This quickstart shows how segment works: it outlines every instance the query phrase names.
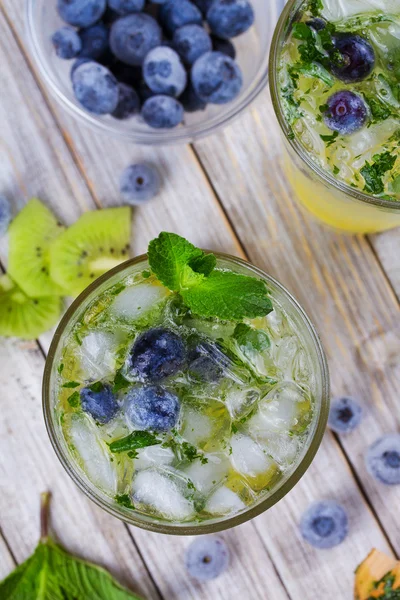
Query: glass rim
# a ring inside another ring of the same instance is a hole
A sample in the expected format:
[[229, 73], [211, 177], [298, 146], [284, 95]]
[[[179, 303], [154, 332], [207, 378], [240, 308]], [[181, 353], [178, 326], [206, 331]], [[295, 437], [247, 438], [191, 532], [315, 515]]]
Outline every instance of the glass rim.
[[264, 70], [251, 82], [240, 101], [231, 103], [231, 108], [227, 109], [222, 115], [216, 115], [208, 120], [206, 124], [199, 122], [188, 127], [163, 130], [151, 130], [144, 132], [125, 130], [118, 130], [114, 128], [111, 122], [97, 118], [75, 104], [64, 94], [47, 69], [45, 57], [42, 52], [41, 45], [36, 26], [34, 10], [39, 0], [26, 0], [26, 17], [28, 41], [41, 76], [51, 93], [67, 111], [81, 122], [96, 129], [101, 132], [123, 140], [137, 144], [150, 145], [156, 144], [165, 146], [180, 143], [188, 143], [208, 136], [225, 127], [240, 115], [257, 97], [267, 85], [269, 76], [268, 69], [268, 60], [262, 59], [260, 69]]
[[367, 204], [383, 208], [400, 211], [400, 202], [395, 200], [386, 200], [372, 196], [354, 188], [338, 180], [331, 174], [318, 165], [305, 150], [295, 137], [290, 136], [291, 130], [284, 114], [279, 92], [278, 69], [280, 58], [280, 52], [285, 35], [287, 30], [286, 26], [290, 23], [297, 11], [306, 0], [288, 0], [286, 5], [278, 20], [272, 40], [269, 61], [269, 83], [271, 96], [274, 110], [285, 139], [296, 154], [324, 184], [329, 184], [336, 189], [358, 201]]
[[328, 365], [322, 343], [314, 326], [304, 310], [297, 301], [283, 285], [257, 267], [246, 261], [228, 254], [215, 252], [216, 257], [243, 266], [276, 287], [291, 304], [301, 319], [302, 325], [304, 324], [316, 351], [321, 379], [321, 397], [317, 399], [319, 412], [318, 417], [314, 424], [314, 430], [309, 446], [298, 464], [283, 483], [271, 495], [240, 513], [208, 522], [180, 524], [137, 517], [129, 510], [121, 506], [112, 506], [104, 501], [100, 494], [96, 494], [82, 477], [65, 450], [60, 444], [52, 415], [51, 396], [51, 378], [58, 345], [66, 328], [75, 314], [88, 297], [104, 283], [119, 273], [146, 261], [148, 256], [144, 254], [124, 262], [100, 277], [82, 292], [69, 307], [58, 325], [49, 349], [44, 370], [42, 390], [42, 406], [46, 428], [53, 448], [64, 469], [81, 491], [106, 512], [128, 524], [156, 533], [187, 536], [214, 533], [238, 526], [260, 515], [273, 506], [280, 500], [294, 487], [309, 468], [321, 444], [327, 423], [330, 400], [330, 385]]

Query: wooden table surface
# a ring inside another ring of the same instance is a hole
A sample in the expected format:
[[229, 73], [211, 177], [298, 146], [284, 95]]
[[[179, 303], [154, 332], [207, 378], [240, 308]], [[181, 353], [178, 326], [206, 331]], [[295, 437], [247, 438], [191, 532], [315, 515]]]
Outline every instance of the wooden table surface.
[[[154, 149], [135, 147], [92, 133], [71, 118], [49, 97], [37, 76], [26, 42], [23, 0], [0, 0], [0, 190], [15, 201], [15, 211], [34, 195], [43, 199], [65, 223], [71, 223], [85, 210], [119, 204], [118, 175], [130, 163], [145, 160], [157, 163], [164, 181], [163, 191], [155, 200], [135, 212], [132, 231], [135, 254], [145, 252], [149, 240], [165, 229], [182, 234], [198, 245], [245, 257], [281, 281], [299, 300], [313, 320], [322, 337], [329, 360], [333, 395], [349, 394], [358, 397], [366, 409], [362, 427], [347, 437], [337, 437], [328, 431], [314, 463], [296, 488], [271, 510], [251, 522], [223, 534], [234, 556], [228, 573], [203, 586], [188, 578], [183, 566], [183, 554], [191, 539], [156, 535], [125, 525], [96, 507], [75, 487], [57, 460], [46, 433], [41, 412], [41, 381], [50, 335], [43, 336], [37, 343], [2, 339], [0, 345], [0, 579], [31, 553], [38, 539], [38, 507], [40, 491], [53, 490], [53, 524], [59, 538], [68, 549], [109, 568], [120, 581], [147, 598], [212, 600], [227, 599], [305, 600], [352, 599], [353, 570], [374, 546], [390, 554], [400, 554], [400, 487], [379, 486], [367, 473], [364, 462], [365, 449], [381, 434], [400, 430], [400, 347], [399, 320], [400, 270], [400, 230], [372, 236], [345, 237], [329, 231], [305, 216], [296, 207], [282, 169], [279, 133], [267, 89], [243, 116], [224, 131], [191, 146]], [[351, 528], [345, 543], [331, 550], [316, 551], [301, 540], [297, 523], [311, 501], [328, 498], [342, 502], [348, 510]], [[6, 242], [0, 242], [0, 261], [6, 269]]]

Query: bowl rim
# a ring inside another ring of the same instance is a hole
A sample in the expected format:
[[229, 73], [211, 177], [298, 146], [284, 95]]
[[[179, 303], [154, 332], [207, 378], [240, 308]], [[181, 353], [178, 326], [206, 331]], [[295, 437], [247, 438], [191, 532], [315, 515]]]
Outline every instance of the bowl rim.
[[321, 397], [315, 400], [320, 414], [314, 422], [314, 430], [308, 447], [297, 466], [277, 490], [259, 503], [238, 514], [195, 524], [178, 524], [132, 516], [131, 511], [123, 507], [107, 503], [94, 485], [92, 487], [84, 480], [60, 443], [54, 422], [52, 404], [52, 391], [51, 387], [53, 368], [59, 343], [65, 329], [86, 299], [101, 286], [115, 275], [147, 261], [147, 255], [142, 255], [121, 264], [100, 277], [81, 293], [67, 310], [56, 330], [46, 360], [42, 389], [42, 406], [46, 428], [55, 453], [66, 471], [81, 491], [100, 507], [113, 516], [127, 523], [152, 532], [174, 535], [199, 535], [213, 533], [232, 528], [249, 521], [272, 507], [293, 488], [309, 468], [320, 446], [326, 428], [329, 411], [330, 397], [330, 383], [327, 359], [320, 338], [307, 314], [297, 301], [284, 286], [257, 267], [246, 261], [228, 254], [215, 252], [216, 257], [242, 267], [276, 287], [289, 303], [309, 335], [317, 356], [318, 363], [314, 368], [319, 370], [321, 381]]
[[[46, 57], [42, 49], [39, 33], [35, 25], [35, 12], [41, 0], [26, 0], [25, 6], [27, 35], [29, 44], [40, 75], [52, 95], [69, 113], [87, 126], [94, 128], [98, 131], [132, 143], [146, 145], [170, 145], [180, 143], [189, 143], [207, 136], [225, 127], [240, 115], [257, 97], [267, 85], [269, 77], [268, 68], [268, 55], [262, 58], [257, 75], [245, 91], [230, 103], [225, 105], [228, 109], [222, 113], [217, 114], [204, 123], [200, 122], [189, 126], [179, 127], [173, 129], [151, 130], [143, 132], [122, 129], [118, 130], [114, 127], [112, 121], [91, 114], [76, 104], [66, 96], [51, 74], [46, 65]], [[277, 0], [277, 13], [281, 0]]]
[[372, 196], [354, 188], [345, 183], [338, 180], [330, 173], [317, 164], [305, 150], [296, 137], [290, 135], [292, 131], [285, 117], [279, 91], [280, 87], [278, 78], [279, 70], [280, 52], [289, 27], [296, 16], [301, 7], [307, 0], [288, 0], [286, 5], [278, 20], [272, 40], [269, 61], [269, 84], [272, 101], [275, 113], [286, 142], [288, 143], [302, 163], [303, 163], [309, 168], [319, 181], [338, 190], [353, 199], [366, 204], [388, 209], [392, 212], [396, 212], [400, 211], [400, 202], [395, 200], [386, 200]]

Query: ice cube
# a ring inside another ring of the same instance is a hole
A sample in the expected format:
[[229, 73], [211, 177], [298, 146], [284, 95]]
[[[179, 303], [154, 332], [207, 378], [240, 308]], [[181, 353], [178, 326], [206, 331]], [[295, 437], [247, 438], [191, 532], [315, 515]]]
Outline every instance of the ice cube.
[[280, 342], [276, 344], [273, 350], [274, 354], [274, 359], [276, 367], [281, 371], [282, 377], [289, 380], [293, 379], [293, 372], [296, 356], [300, 349], [300, 343], [298, 338], [294, 335], [283, 337]]
[[79, 416], [79, 418], [73, 419], [70, 428], [70, 436], [74, 451], [85, 473], [92, 483], [108, 494], [115, 495], [117, 479], [115, 470], [105, 443], [100, 439], [95, 426], [88, 417]]
[[312, 414], [312, 407], [309, 393], [298, 385], [292, 382], [282, 382], [274, 387], [259, 403], [259, 411], [248, 421], [248, 430], [255, 433], [255, 436], [267, 438], [272, 433], [288, 432], [292, 431], [301, 432], [309, 424]]
[[237, 494], [225, 486], [222, 486], [215, 491], [208, 499], [205, 506], [205, 511], [215, 515], [226, 515], [238, 512], [246, 507], [245, 503], [240, 498]]
[[283, 468], [287, 468], [294, 463], [298, 454], [300, 446], [300, 442], [298, 437], [283, 433], [284, 434], [269, 435], [264, 447], [266, 452]]
[[112, 315], [118, 318], [131, 321], [135, 320], [141, 317], [147, 312], [158, 304], [168, 296], [168, 290], [163, 286], [143, 283], [138, 285], [129, 287], [124, 290], [117, 296], [110, 309]]
[[235, 386], [228, 390], [225, 398], [225, 402], [233, 421], [238, 420], [246, 416], [255, 406], [260, 397], [260, 392], [253, 388], [243, 388]]
[[333, 21], [334, 22], [365, 13], [378, 11], [384, 14], [396, 14], [398, 11], [398, 0], [323, 0], [323, 9], [321, 13], [322, 17], [329, 21]]
[[181, 433], [182, 437], [191, 444], [197, 447], [201, 447], [211, 437], [212, 427], [211, 419], [207, 416], [198, 411], [193, 408], [185, 408], [183, 420], [183, 425]]
[[184, 472], [187, 477], [191, 480], [198, 491], [202, 494], [207, 494], [227, 476], [230, 466], [229, 461], [225, 454], [213, 453], [203, 455], [208, 461], [206, 464], [199, 459], [195, 460]]
[[254, 477], [267, 471], [268, 471], [272, 464], [272, 460], [267, 456], [257, 442], [256, 442], [248, 436], [241, 434], [236, 434], [232, 437], [231, 442], [232, 453], [230, 456], [232, 465], [235, 470], [243, 475]]
[[83, 378], [89, 380], [96, 380], [105, 378], [112, 374], [115, 370], [115, 355], [118, 344], [116, 336], [112, 333], [97, 330], [89, 332], [83, 339], [80, 347], [81, 351], [81, 369]]
[[135, 459], [134, 464], [135, 470], [142, 470], [158, 465], [170, 465], [174, 462], [175, 457], [174, 453], [171, 448], [165, 448], [160, 445], [154, 445], [156, 446], [151, 446], [138, 450], [138, 458]]
[[152, 468], [138, 472], [133, 481], [132, 490], [132, 496], [134, 504], [138, 507], [144, 510], [156, 513], [170, 520], [181, 521], [188, 519], [194, 515], [194, 507], [193, 502], [186, 494], [190, 490], [188, 485], [189, 481], [180, 476], [176, 472]]

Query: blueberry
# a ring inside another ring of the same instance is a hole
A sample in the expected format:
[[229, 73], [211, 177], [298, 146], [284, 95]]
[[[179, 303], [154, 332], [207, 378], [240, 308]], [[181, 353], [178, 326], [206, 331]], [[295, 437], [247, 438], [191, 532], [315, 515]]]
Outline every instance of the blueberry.
[[159, 192], [161, 185], [161, 180], [158, 172], [155, 167], [147, 164], [137, 164], [127, 167], [123, 172], [120, 179], [120, 190], [122, 198], [129, 204], [139, 205], [151, 199]]
[[346, 83], [352, 83], [361, 81], [370, 75], [374, 68], [375, 64], [375, 53], [371, 44], [364, 38], [358, 35], [347, 33], [336, 34], [334, 40], [334, 44], [342, 59], [338, 65], [336, 61], [332, 62], [331, 68], [332, 72], [337, 78]]
[[106, 8], [106, 0], [57, 0], [57, 8], [60, 16], [63, 20], [71, 25], [78, 27], [88, 27], [98, 21], [104, 13]]
[[116, 414], [119, 408], [114, 395], [110, 386], [100, 383], [96, 383], [80, 390], [80, 397], [82, 410], [92, 416], [95, 421], [102, 424], [108, 423]]
[[312, 28], [316, 31], [320, 31], [326, 28], [326, 22], [324, 19], [316, 17], [308, 21], [307, 20], [307, 25]]
[[367, 106], [363, 99], [358, 95], [350, 91], [344, 90], [336, 93], [329, 97], [324, 114], [324, 121], [328, 128], [342, 135], [349, 135], [361, 129], [365, 124], [369, 115]]
[[119, 97], [118, 104], [115, 110], [111, 113], [113, 117], [119, 120], [123, 120], [127, 119], [140, 112], [140, 100], [138, 95], [134, 88], [128, 85], [121, 83], [120, 82], [118, 86], [119, 92]]
[[205, 16], [210, 7], [214, 0], [192, 0], [193, 3], [197, 6], [204, 16]]
[[168, 34], [172, 36], [176, 29], [188, 24], [195, 24], [202, 25], [203, 19], [201, 12], [193, 3], [188, 0], [168, 0], [167, 2], [161, 5], [159, 14], [161, 23]]
[[236, 58], [236, 50], [234, 46], [230, 40], [222, 39], [216, 36], [212, 35], [211, 38], [214, 51], [222, 53], [234, 59]]
[[224, 373], [224, 368], [228, 367], [230, 363], [229, 360], [217, 345], [209, 343], [201, 340], [190, 349], [188, 359], [190, 360], [188, 369], [190, 374], [197, 379], [203, 380], [209, 382], [216, 382], [220, 380]]
[[348, 433], [354, 430], [360, 423], [362, 419], [362, 408], [358, 402], [352, 398], [346, 397], [341, 397], [333, 400], [331, 405], [328, 422], [328, 426], [337, 433]]
[[373, 443], [368, 450], [366, 457], [366, 465], [369, 472], [375, 479], [384, 484], [389, 485], [400, 485], [400, 434], [395, 433], [383, 436]]
[[229, 550], [225, 542], [220, 538], [216, 536], [211, 536], [203, 537], [196, 538], [187, 549], [185, 556], [185, 562], [186, 568], [190, 576], [199, 581], [208, 581], [216, 578], [226, 570], [229, 564]]
[[108, 4], [110, 8], [119, 14], [124, 16], [133, 13], [137, 13], [142, 11], [145, 4], [145, 0], [108, 0]]
[[238, 95], [242, 87], [243, 81], [241, 70], [235, 61], [229, 57], [219, 52], [208, 52], [198, 59], [193, 66], [191, 76], [194, 89], [197, 95], [202, 99], [207, 102], [218, 104], [223, 104], [231, 101]]
[[70, 72], [70, 76], [72, 80], [74, 73], [79, 66], [86, 63], [93, 62], [93, 60], [89, 58], [77, 58], [73, 63]]
[[150, 16], [146, 14], [140, 13], [126, 16], [119, 19], [112, 24], [110, 36], [110, 45], [113, 52], [118, 59], [129, 65], [137, 66], [142, 64], [145, 57], [151, 49], [161, 44], [162, 36], [161, 29], [156, 21]]
[[209, 35], [204, 28], [198, 25], [185, 25], [175, 31], [173, 39], [174, 47], [182, 59], [186, 64], [191, 65], [202, 55], [212, 50], [212, 43]]
[[304, 539], [310, 544], [316, 548], [321, 549], [327, 549], [338, 545], [343, 542], [348, 533], [349, 527], [347, 514], [343, 506], [334, 501], [321, 501], [313, 503], [303, 515], [301, 520], [300, 527], [301, 533]]
[[106, 51], [108, 47], [108, 43], [109, 31], [106, 25], [99, 23], [87, 28], [81, 29], [79, 33], [81, 41], [82, 48], [79, 54], [80, 58], [86, 58], [99, 59]]
[[177, 396], [159, 386], [139, 386], [131, 389], [126, 395], [125, 408], [125, 414], [128, 421], [134, 429], [149, 430], [160, 433], [169, 431], [175, 427], [179, 419], [180, 407], [180, 402]]
[[182, 104], [172, 97], [163, 95], [155, 95], [146, 100], [142, 108], [142, 116], [144, 120], [150, 127], [158, 129], [167, 128], [173, 128], [182, 122], [184, 115]]
[[153, 92], [176, 97], [180, 95], [186, 87], [187, 81], [187, 75], [178, 54], [170, 48], [164, 46], [160, 46], [150, 51], [145, 58], [143, 65], [143, 76], [146, 83]]
[[92, 61], [79, 65], [75, 70], [72, 76], [73, 87], [75, 96], [85, 109], [92, 113], [100, 115], [105, 114], [112, 113], [117, 107], [119, 99], [119, 93], [118, 82], [110, 71], [105, 67]]
[[118, 81], [133, 87], [138, 88], [142, 80], [142, 69], [138, 66], [134, 67], [121, 62], [122, 61], [115, 60], [113, 64], [110, 65], [110, 69]]
[[207, 20], [212, 32], [219, 37], [224, 38], [231, 38], [240, 35], [249, 29], [254, 24], [254, 12], [251, 3], [247, 0], [214, 0], [207, 12]]
[[4, 235], [8, 228], [9, 224], [11, 220], [11, 207], [9, 202], [7, 198], [1, 195], [0, 196], [0, 236]]
[[185, 111], [190, 113], [202, 110], [206, 110], [205, 109], [207, 105], [204, 101], [199, 98], [194, 90], [193, 86], [190, 81], [183, 93], [179, 99]]
[[185, 365], [185, 345], [180, 336], [170, 330], [161, 327], [150, 329], [139, 336], [135, 342], [131, 350], [129, 360], [129, 367], [132, 375], [137, 378], [143, 381], [158, 381], [175, 374]]
[[81, 50], [82, 46], [81, 40], [77, 31], [69, 27], [62, 27], [53, 34], [52, 38], [52, 42], [58, 57], [64, 59], [71, 59], [77, 56]]

